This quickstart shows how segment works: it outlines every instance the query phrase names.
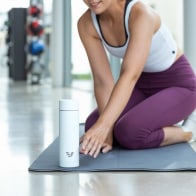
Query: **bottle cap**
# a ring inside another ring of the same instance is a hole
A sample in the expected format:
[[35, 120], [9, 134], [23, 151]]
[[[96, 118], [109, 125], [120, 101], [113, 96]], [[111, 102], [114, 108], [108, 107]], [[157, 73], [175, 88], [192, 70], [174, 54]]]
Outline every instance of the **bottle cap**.
[[75, 101], [71, 99], [61, 99], [59, 102], [59, 110], [65, 111], [68, 110], [78, 110], [78, 103]]

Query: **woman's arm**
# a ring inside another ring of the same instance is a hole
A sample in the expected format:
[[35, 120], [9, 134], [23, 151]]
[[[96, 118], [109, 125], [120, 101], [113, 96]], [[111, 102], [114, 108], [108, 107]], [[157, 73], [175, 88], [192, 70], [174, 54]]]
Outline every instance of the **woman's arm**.
[[110, 127], [113, 125], [125, 107], [129, 100], [135, 85], [140, 75], [143, 70], [145, 64], [150, 50], [151, 42], [153, 35], [157, 28], [156, 25], [156, 18], [153, 12], [147, 8], [142, 4], [138, 3], [138, 5], [135, 5], [134, 9], [131, 16], [130, 15], [129, 25], [131, 37], [126, 53], [121, 66], [121, 71], [120, 76], [113, 90], [108, 103], [106, 107], [99, 120], [103, 123]]
[[95, 97], [97, 102], [99, 113], [101, 114], [106, 106], [114, 86], [114, 80], [111, 71], [107, 56], [105, 50], [99, 37], [92, 23], [90, 12], [89, 10], [79, 19], [78, 24], [78, 29], [80, 37], [87, 54], [91, 68], [93, 76]]
[[138, 3], [134, 8], [130, 17], [129, 23], [131, 35], [131, 37], [122, 65], [120, 76], [113, 90], [108, 102], [100, 116], [98, 120], [88, 131], [83, 138], [82, 148], [84, 153], [96, 157], [100, 151], [103, 147], [108, 135], [111, 135], [112, 128], [118, 117], [119, 117], [129, 100], [135, 85], [142, 71], [148, 55], [150, 48], [152, 37], [155, 31], [155, 18], [152, 12], [151, 12], [142, 4]]

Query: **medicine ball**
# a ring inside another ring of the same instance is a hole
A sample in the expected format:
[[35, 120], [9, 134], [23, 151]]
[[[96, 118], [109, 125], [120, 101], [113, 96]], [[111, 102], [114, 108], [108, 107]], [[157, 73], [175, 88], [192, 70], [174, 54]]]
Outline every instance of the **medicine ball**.
[[36, 21], [32, 21], [29, 25], [29, 27], [30, 33], [36, 36], [39, 36], [43, 34], [44, 30], [44, 29], [40, 21], [38, 20], [34, 20]]
[[42, 12], [41, 8], [37, 7], [39, 6], [33, 5], [29, 7], [29, 14], [34, 17], [36, 17], [40, 16]]
[[42, 40], [34, 40], [36, 41], [32, 41], [29, 46], [29, 50], [32, 55], [38, 55], [42, 54], [45, 48], [45, 46]]

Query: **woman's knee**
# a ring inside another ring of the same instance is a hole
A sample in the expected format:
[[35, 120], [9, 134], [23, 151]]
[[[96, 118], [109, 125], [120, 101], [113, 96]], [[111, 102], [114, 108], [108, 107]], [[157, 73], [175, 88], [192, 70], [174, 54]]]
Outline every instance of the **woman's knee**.
[[129, 126], [126, 122], [122, 123], [124, 122], [117, 123], [114, 129], [114, 136], [117, 141], [122, 147], [130, 149], [139, 149], [143, 148], [143, 146], [145, 139], [145, 135], [139, 125], [136, 125], [133, 123], [130, 124], [130, 120], [129, 122]]
[[126, 135], [126, 133], [123, 137], [122, 134], [117, 136], [116, 135], [115, 133], [115, 138], [116, 140], [120, 145], [121, 146], [124, 148], [129, 149], [140, 149], [144, 148], [143, 143], [144, 140], [136, 137], [131, 137]]
[[[132, 122], [132, 124], [127, 125], [126, 122], [119, 122], [115, 127], [114, 132], [114, 136], [117, 142], [123, 147], [129, 149], [142, 149], [159, 147], [164, 138], [163, 128], [154, 129], [152, 130], [141, 126], [141, 124]], [[130, 120], [129, 123], [131, 122]]]

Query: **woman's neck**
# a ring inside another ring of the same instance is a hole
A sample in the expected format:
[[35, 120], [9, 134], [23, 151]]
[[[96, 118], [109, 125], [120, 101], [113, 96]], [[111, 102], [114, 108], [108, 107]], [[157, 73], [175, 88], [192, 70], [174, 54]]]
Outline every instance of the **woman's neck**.
[[124, 12], [124, 8], [126, 3], [126, 0], [113, 0], [112, 5], [107, 8], [103, 13], [99, 14], [99, 20], [102, 21], [106, 21], [110, 23], [115, 23], [113, 22], [118, 21], [119, 18], [123, 16]]

